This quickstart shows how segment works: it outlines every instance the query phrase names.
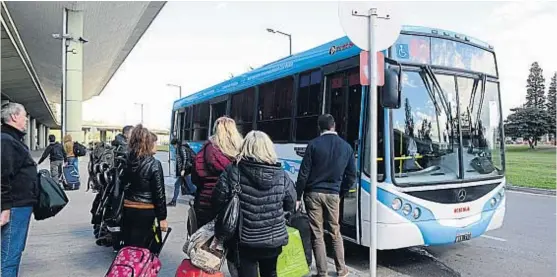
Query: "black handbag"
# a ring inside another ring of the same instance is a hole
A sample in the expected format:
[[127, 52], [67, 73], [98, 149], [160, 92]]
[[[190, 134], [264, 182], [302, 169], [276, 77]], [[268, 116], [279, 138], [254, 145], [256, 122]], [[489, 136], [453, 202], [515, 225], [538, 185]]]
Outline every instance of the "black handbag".
[[35, 204], [33, 210], [35, 220], [43, 220], [54, 216], [62, 210], [66, 206], [69, 201], [65, 193], [58, 183], [51, 177], [49, 171], [44, 169], [39, 171], [38, 176], [39, 191], [38, 198], [38, 202]]
[[239, 193], [241, 193], [240, 180], [240, 175], [238, 170], [238, 182], [233, 186], [232, 191], [232, 198], [227, 204], [217, 215], [215, 225], [215, 236], [221, 241], [226, 242], [230, 239], [234, 237], [238, 228], [240, 215], [240, 204]]

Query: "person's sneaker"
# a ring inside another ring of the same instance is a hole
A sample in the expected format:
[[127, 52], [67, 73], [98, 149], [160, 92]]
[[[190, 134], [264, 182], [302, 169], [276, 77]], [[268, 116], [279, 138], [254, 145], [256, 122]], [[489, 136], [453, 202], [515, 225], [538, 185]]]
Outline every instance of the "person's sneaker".
[[167, 206], [172, 206], [170, 207], [176, 206], [176, 202], [174, 201], [172, 201], [168, 203]]
[[348, 269], [345, 269], [344, 271], [337, 273], [337, 276], [340, 277], [345, 277], [349, 276], [349, 272]]

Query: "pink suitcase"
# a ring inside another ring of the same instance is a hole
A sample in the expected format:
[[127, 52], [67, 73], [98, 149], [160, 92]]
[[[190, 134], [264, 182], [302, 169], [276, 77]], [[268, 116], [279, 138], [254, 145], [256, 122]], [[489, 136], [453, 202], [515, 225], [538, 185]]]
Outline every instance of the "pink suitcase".
[[[120, 250], [109, 269], [105, 277], [157, 277], [162, 265], [157, 252], [157, 254], [151, 253], [149, 249], [139, 247], [127, 246]], [[169, 227], [163, 240], [162, 244], [163, 246], [171, 230]]]

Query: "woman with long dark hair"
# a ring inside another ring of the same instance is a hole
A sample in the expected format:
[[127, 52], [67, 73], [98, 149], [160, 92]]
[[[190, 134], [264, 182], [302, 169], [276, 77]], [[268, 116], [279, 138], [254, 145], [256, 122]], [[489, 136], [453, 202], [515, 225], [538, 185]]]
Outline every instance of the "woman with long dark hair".
[[168, 227], [166, 202], [163, 172], [161, 163], [155, 158], [157, 137], [147, 129], [140, 124], [134, 128], [129, 139], [129, 154], [125, 171], [123, 177], [124, 184], [129, 184], [124, 191], [123, 237], [124, 245], [149, 248], [153, 251], [157, 251], [157, 246], [151, 245], [155, 233], [152, 229], [156, 219], [159, 223], [160, 229], [165, 232]]

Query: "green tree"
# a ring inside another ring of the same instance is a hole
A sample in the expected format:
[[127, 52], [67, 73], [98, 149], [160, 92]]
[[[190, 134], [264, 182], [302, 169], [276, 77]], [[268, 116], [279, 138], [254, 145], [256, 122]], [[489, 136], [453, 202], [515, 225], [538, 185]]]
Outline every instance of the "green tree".
[[408, 98], [405, 98], [405, 131], [406, 135], [408, 135], [412, 137], [414, 136], [414, 130], [415, 126], [412, 113], [412, 108], [409, 102]]
[[521, 107], [511, 109], [511, 113], [505, 121], [504, 129], [506, 135], [515, 138], [522, 138], [528, 141], [529, 145], [533, 149], [537, 146], [537, 142], [541, 136], [547, 134], [548, 130], [547, 118], [548, 116], [545, 110], [535, 107]]
[[525, 107], [536, 107], [540, 109], [545, 109], [545, 79], [543, 76], [543, 70], [536, 61], [531, 66], [529, 75], [527, 81], [527, 87], [526, 85], [527, 90], [526, 101]]
[[547, 96], [547, 104], [546, 102], [548, 116], [549, 134], [554, 140], [557, 136], [556, 131], [557, 122], [556, 124], [557, 118], [557, 110], [556, 106], [557, 98], [557, 72], [552, 76]]

